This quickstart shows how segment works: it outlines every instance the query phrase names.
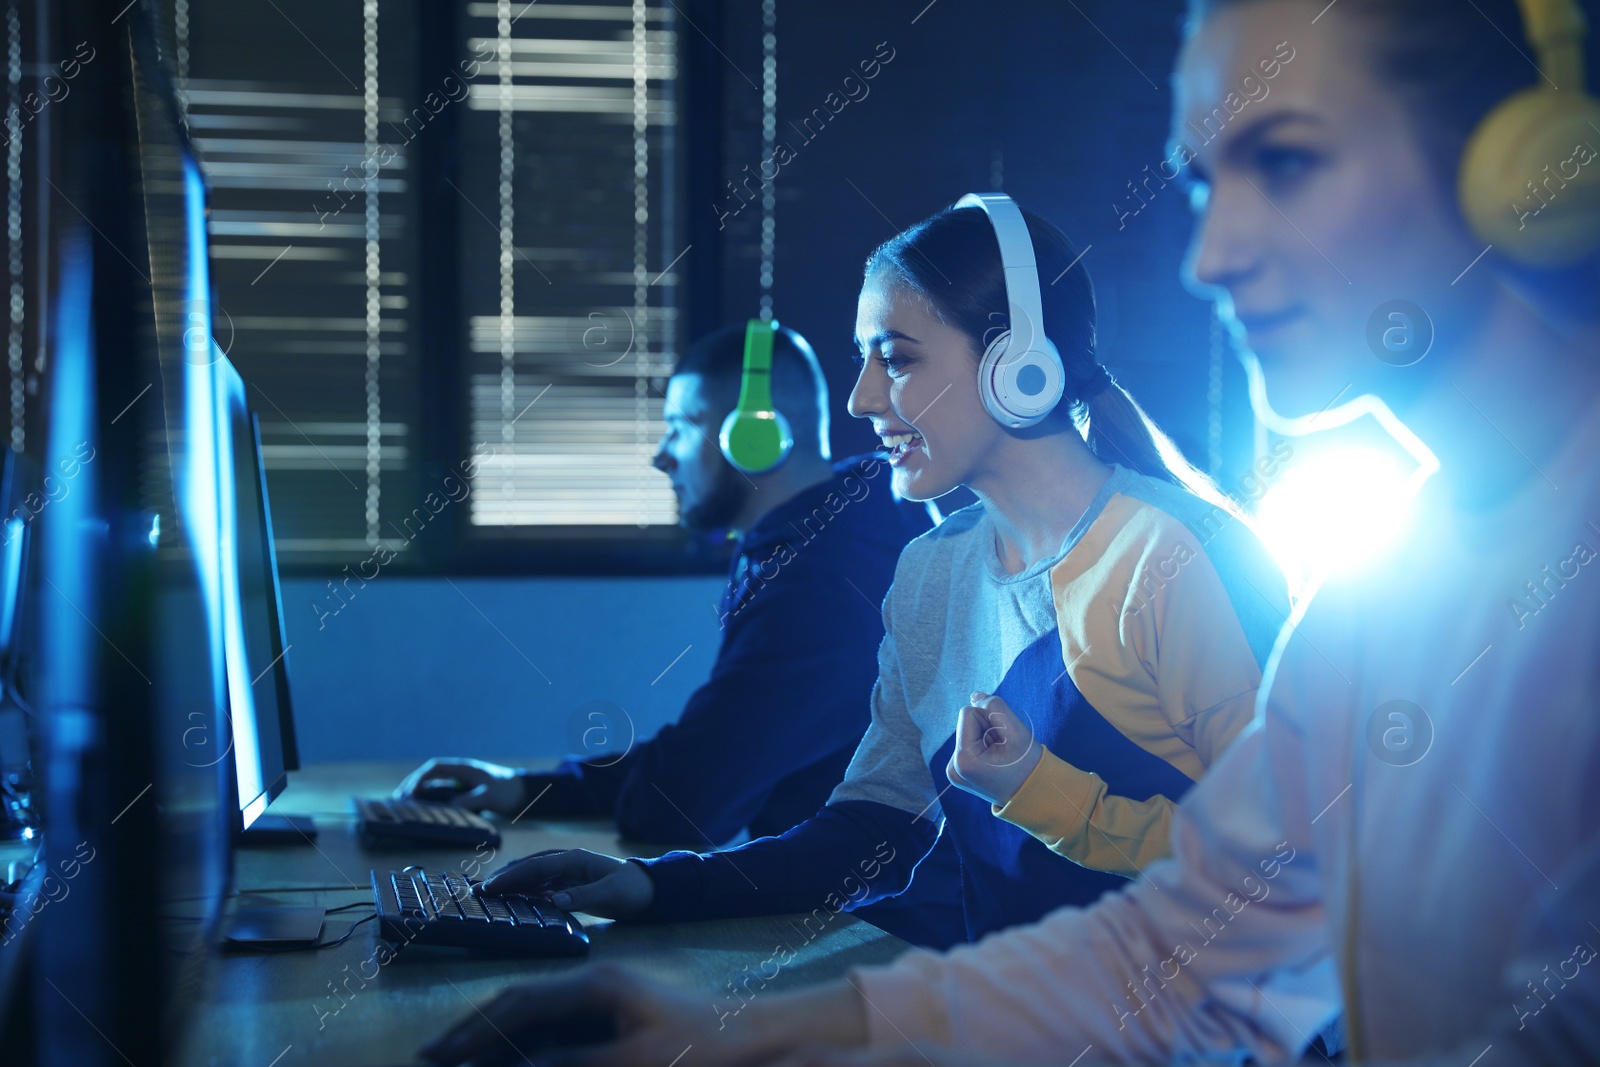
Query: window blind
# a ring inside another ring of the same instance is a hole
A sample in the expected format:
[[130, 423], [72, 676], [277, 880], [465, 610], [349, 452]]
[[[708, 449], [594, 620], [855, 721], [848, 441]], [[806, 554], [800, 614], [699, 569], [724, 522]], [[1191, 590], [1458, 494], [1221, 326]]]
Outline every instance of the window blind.
[[469, 319], [470, 433], [484, 456], [472, 496], [471, 523], [479, 527], [645, 526], [675, 523], [677, 506], [665, 478], [647, 467], [664, 427], [660, 380], [675, 362], [676, 306], [688, 249], [676, 247], [672, 204], [676, 113], [675, 8], [663, 3], [530, 4], [500, 0], [465, 4], [464, 55], [486, 58], [471, 88], [462, 134], [461, 221], [462, 306]]
[[410, 507], [411, 428], [415, 420], [417, 366], [409, 338], [413, 249], [407, 202], [409, 160], [403, 131], [413, 84], [412, 4], [393, 0], [328, 3], [309, 0], [172, 0], [172, 69], [211, 190], [210, 235], [216, 309], [215, 338], [248, 383], [249, 401], [259, 414], [280, 558], [285, 564], [358, 559], [383, 543], [401, 552], [407, 542], [395, 527]]

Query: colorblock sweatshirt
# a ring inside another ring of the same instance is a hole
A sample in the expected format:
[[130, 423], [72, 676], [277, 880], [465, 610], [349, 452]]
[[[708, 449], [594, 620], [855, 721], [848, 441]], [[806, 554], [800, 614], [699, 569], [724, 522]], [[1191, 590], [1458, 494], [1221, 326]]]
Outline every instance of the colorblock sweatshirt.
[[[953, 883], [936, 889], [963, 900], [962, 930], [925, 932], [924, 943], [972, 941], [993, 930], [1036, 919], [1066, 903], [1084, 904], [1123, 884], [1164, 836], [1172, 805], [1251, 716], [1265, 659], [1289, 609], [1283, 577], [1244, 522], [1171, 485], [1117, 466], [1056, 554], [1015, 575], [1000, 568], [994, 525], [982, 505], [963, 509], [906, 547], [887, 598], [871, 726], [824, 811], [785, 834], [712, 856], [677, 853], [646, 863], [657, 892], [646, 919], [668, 920], [811, 910], [839, 900], [849, 908], [899, 894], [939, 833], [960, 862], [937, 868]], [[1064, 861], [1022, 827], [995, 816], [990, 804], [950, 785], [944, 773], [954, 745], [957, 714], [973, 689], [996, 693], [1028, 719], [1037, 738], [1077, 773], [1047, 772], [1029, 786], [1018, 816], [1052, 780], [1064, 785], [1059, 808], [1085, 807], [1074, 857], [1103, 863], [1103, 870]]]

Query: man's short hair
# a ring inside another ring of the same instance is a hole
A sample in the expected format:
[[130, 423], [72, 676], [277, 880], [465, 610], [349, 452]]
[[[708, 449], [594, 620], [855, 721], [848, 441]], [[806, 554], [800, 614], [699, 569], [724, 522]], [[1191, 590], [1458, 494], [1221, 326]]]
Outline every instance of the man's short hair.
[[[774, 339], [772, 387], [775, 408], [788, 420], [798, 448], [827, 455], [829, 396], [827, 383], [814, 352], [805, 338], [792, 329], [780, 327]], [[742, 376], [746, 325], [725, 326], [694, 341], [680, 357], [673, 371], [673, 375], [698, 374], [706, 384], [707, 392], [722, 411], [731, 411], [736, 403]]]

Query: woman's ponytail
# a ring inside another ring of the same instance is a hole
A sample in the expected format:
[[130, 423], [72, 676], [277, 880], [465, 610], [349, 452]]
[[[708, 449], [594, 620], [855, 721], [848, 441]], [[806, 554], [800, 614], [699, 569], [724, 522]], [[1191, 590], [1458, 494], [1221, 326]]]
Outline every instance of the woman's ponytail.
[[1108, 380], [1105, 387], [1082, 402], [1081, 426], [1090, 451], [1103, 462], [1117, 464], [1153, 478], [1169, 482], [1231, 512], [1237, 513], [1237, 508], [1207, 475], [1191, 464], [1176, 445], [1148, 416], [1130, 394], [1113, 380]]

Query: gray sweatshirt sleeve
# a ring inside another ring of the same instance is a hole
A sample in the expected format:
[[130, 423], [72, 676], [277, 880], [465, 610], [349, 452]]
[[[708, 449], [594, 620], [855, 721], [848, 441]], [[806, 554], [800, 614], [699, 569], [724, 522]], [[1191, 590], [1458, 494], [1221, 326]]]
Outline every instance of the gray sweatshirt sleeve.
[[[922, 756], [922, 733], [913, 720], [908, 707], [900, 658], [902, 654], [901, 634], [894, 612], [895, 590], [892, 586], [883, 603], [885, 636], [879, 648], [879, 676], [872, 695], [871, 723], [847, 770], [846, 776], [830, 797], [830, 802], [865, 801], [887, 805], [926, 818], [936, 825], [943, 820], [930, 771]], [[904, 556], [896, 577], [897, 584], [905, 567]]]

